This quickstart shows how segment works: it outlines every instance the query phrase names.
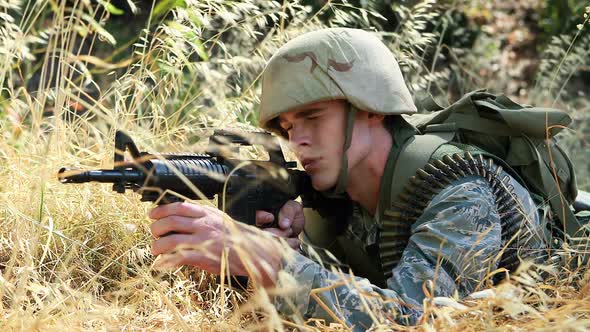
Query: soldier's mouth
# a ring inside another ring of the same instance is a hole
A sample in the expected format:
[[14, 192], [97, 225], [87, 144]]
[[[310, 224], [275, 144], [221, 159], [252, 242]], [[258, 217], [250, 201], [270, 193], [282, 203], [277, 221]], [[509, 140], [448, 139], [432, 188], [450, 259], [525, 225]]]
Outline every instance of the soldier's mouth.
[[308, 172], [313, 170], [317, 168], [318, 166], [319, 159], [303, 159], [301, 163], [304, 169]]

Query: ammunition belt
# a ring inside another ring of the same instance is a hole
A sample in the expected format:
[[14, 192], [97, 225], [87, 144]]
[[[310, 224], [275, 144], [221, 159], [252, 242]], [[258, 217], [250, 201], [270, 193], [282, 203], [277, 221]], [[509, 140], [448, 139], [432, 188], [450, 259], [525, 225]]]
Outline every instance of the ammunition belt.
[[520, 236], [519, 232], [526, 217], [519, 210], [519, 204], [514, 204], [516, 198], [514, 188], [510, 183], [510, 176], [506, 175], [502, 176], [503, 170], [500, 165], [495, 165], [492, 159], [486, 158], [481, 155], [474, 156], [467, 151], [464, 156], [457, 154], [443, 156], [442, 160], [432, 159], [422, 168], [417, 170], [416, 175], [411, 178], [409, 183], [389, 209], [383, 212], [385, 216], [380, 234], [379, 249], [382, 270], [386, 279], [392, 276], [392, 268], [397, 265], [411, 235], [411, 226], [422, 214], [434, 196], [457, 180], [472, 175], [477, 175], [487, 181], [492, 189], [496, 207], [501, 219], [501, 234], [503, 254], [500, 259], [499, 266], [514, 271], [520, 262], [518, 254], [519, 241], [526, 241], [526, 236]]

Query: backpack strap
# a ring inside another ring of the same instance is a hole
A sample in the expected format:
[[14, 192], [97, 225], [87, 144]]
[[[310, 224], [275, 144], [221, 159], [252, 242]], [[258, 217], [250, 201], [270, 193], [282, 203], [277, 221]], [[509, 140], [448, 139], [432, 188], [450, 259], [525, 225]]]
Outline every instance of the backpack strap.
[[384, 281], [391, 277], [392, 269], [398, 263], [411, 235], [411, 221], [415, 219], [408, 211], [395, 205], [403, 191], [410, 183], [411, 178], [415, 175], [417, 171], [426, 165], [435, 151], [452, 140], [455, 135], [455, 131], [442, 131], [438, 132], [414, 135], [406, 140], [395, 160], [391, 182], [389, 200], [383, 210], [383, 214], [378, 217], [377, 222], [380, 229], [378, 245], [378, 254]]
[[[558, 183], [554, 177], [549, 167], [543, 163], [541, 155], [537, 149], [531, 149], [536, 152], [539, 163], [539, 170], [542, 182], [544, 187], [549, 189], [548, 196], [549, 203], [557, 217], [562, 223], [564, 233], [572, 240], [577, 237], [585, 236], [581, 223], [577, 219], [573, 212], [570, 208], [568, 203], [557, 183]], [[534, 146], [531, 140], [524, 136], [525, 141], [532, 146]]]
[[396, 199], [419, 168], [423, 167], [430, 159], [433, 153], [442, 145], [451, 141], [455, 135], [455, 131], [441, 131], [428, 133], [421, 135], [415, 135], [407, 140], [396, 160], [392, 180], [391, 191], [390, 195], [391, 199]]

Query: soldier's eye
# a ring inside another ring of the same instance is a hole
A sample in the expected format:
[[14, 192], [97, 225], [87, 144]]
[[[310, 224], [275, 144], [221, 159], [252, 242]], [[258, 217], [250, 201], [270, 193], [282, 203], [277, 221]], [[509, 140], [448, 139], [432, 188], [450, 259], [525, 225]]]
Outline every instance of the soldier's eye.
[[279, 122], [279, 126], [282, 130], [287, 131], [291, 129], [292, 127], [292, 125], [289, 125], [289, 124], [285, 122], [281, 122], [280, 124]]

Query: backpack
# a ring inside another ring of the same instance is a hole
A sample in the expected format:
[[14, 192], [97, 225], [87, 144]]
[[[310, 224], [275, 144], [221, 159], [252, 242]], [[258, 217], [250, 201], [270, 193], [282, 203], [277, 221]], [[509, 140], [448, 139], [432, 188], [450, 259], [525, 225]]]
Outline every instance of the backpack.
[[488, 155], [496, 160], [524, 186], [528, 189], [535, 201], [548, 203], [554, 217], [560, 221], [556, 226], [563, 234], [564, 239], [581, 238], [581, 224], [570, 207], [574, 202], [578, 192], [572, 163], [566, 152], [557, 143], [555, 135], [572, 123], [567, 113], [557, 109], [523, 106], [502, 95], [489, 94], [484, 90], [477, 90], [464, 95], [460, 100], [443, 109], [430, 98], [418, 102], [418, 107], [431, 112], [403, 117], [420, 131], [404, 148], [398, 159], [404, 161], [404, 167], [395, 170], [393, 182], [398, 184], [392, 190], [392, 197], [396, 197], [418, 168], [423, 167], [440, 147], [447, 143], [483, 150]]

